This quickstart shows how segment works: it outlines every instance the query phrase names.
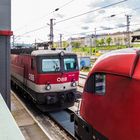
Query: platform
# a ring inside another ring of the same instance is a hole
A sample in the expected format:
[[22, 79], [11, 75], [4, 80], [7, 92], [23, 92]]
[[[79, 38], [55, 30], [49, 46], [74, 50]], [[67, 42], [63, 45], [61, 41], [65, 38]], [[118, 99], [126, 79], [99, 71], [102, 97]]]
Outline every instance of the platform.
[[6, 104], [1, 95], [0, 93], [0, 140], [25, 140], [22, 134], [15, 121], [8, 108]]
[[[15, 95], [11, 94], [11, 110], [12, 114], [18, 125], [21, 131], [25, 138], [25, 140], [49, 140], [49, 139], [46, 135], [41, 129], [35, 121], [31, 116], [26, 110], [22, 104], [16, 97]], [[15, 140], [17, 139], [12, 139]], [[10, 140], [12, 140], [11, 138]]]

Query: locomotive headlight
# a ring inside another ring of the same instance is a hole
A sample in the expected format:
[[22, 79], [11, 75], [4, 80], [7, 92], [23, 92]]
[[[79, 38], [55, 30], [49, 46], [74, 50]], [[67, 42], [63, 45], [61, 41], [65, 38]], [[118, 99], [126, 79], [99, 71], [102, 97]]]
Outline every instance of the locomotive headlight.
[[61, 58], [62, 57], [64, 56], [64, 52], [62, 50], [60, 53]]
[[46, 85], [45, 89], [48, 90], [52, 89], [51, 88], [51, 85], [49, 84], [47, 85]]
[[77, 85], [75, 81], [74, 80], [71, 84], [72, 87], [76, 87], [76, 85]]

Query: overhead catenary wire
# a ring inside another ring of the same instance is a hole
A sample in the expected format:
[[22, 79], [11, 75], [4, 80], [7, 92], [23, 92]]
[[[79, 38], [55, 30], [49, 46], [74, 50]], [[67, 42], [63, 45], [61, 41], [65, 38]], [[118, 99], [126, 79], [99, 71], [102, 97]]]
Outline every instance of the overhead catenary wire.
[[122, 15], [122, 14], [133, 10], [136, 11], [136, 10], [140, 10], [140, 7], [135, 7], [137, 8], [126, 10], [128, 11], [121, 12], [117, 14], [113, 14], [110, 16], [102, 17], [105, 18], [114, 17], [118, 15]]
[[[73, 34], [71, 34], [65, 33], [65, 37], [67, 37], [71, 38], [72, 36], [84, 34], [91, 33], [92, 34], [87, 34], [90, 35], [94, 35], [93, 31], [94, 33], [93, 29], [92, 31], [85, 32], [81, 32]], [[124, 28], [128, 25], [123, 25], [119, 27], [116, 27], [108, 29], [96, 29], [97, 32], [103, 31], [107, 31], [117, 29]], [[129, 26], [131, 27], [136, 26], [140, 26], [140, 23], [136, 24], [133, 24]], [[125, 33], [127, 31], [121, 31]], [[100, 33], [103, 34], [107, 34], [105, 33]], [[110, 34], [112, 33], [107, 33]], [[62, 34], [64, 34], [63, 32]], [[59, 34], [58, 33], [58, 35], [59, 35]], [[97, 35], [98, 35], [98, 34], [97, 33]], [[85, 36], [86, 35], [84, 35], [84, 36]]]
[[[56, 24], [66, 21], [79, 17], [87, 14], [95, 12], [100, 10], [105, 9], [109, 7], [117, 5], [124, 2], [129, 1], [127, 0], [123, 0], [121, 1], [107, 5], [97, 9], [86, 12], [78, 15], [73, 16], [63, 20], [61, 20], [55, 23]], [[23, 33], [23, 35], [26, 34], [40, 30], [44, 28], [46, 28], [46, 26], [42, 26], [42, 27], [36, 29]]]
[[57, 22], [56, 23], [56, 24], [59, 23], [70, 20], [74, 18], [76, 18], [90, 13], [95, 12], [100, 10], [105, 9], [109, 7], [117, 5], [124, 2], [129, 1], [127, 0], [123, 0], [121, 1], [107, 5], [100, 8], [98, 8], [94, 10], [93, 10], [80, 14], [67, 18], [63, 20], [61, 20]]
[[42, 26], [42, 27], [34, 29], [30, 31], [26, 32], [20, 35], [22, 36], [26, 34], [28, 34], [39, 30], [49, 27], [47, 26]]
[[68, 2], [59, 7], [54, 10], [55, 11], [57, 11], [62, 8], [68, 5], [74, 1], [76, 0], [72, 0]]
[[[122, 28], [124, 28], [128, 25], [123, 25], [119, 27], [116, 27], [108, 29], [97, 29], [95, 30], [99, 32], [100, 31], [105, 31], [117, 29]], [[73, 34], [64, 34], [67, 36], [71, 36], [83, 34], [89, 33], [93, 33], [93, 31], [90, 31], [86, 32], [81, 32]], [[138, 24], [134, 24], [130, 25], [130, 27], [135, 26], [139, 26], [140, 24], [140, 23]]]
[[[55, 12], [56, 12], [64, 7], [68, 5], [74, 1], [76, 0], [72, 0], [58, 7], [53, 10], [51, 10], [53, 11], [49, 13], [42, 16], [31, 21], [31, 22], [35, 21], [34, 22], [39, 20], [40, 19], [47, 18], [48, 17]], [[15, 30], [16, 31], [18, 31], [22, 29], [32, 23], [27, 23], [29, 24], [24, 25], [21, 27]]]
[[[140, 7], [135, 7], [137, 8], [130, 9], [124, 12], [120, 12], [117, 14], [113, 14], [109, 16], [102, 17], [102, 19], [105, 18], [114, 17], [119, 15], [123, 15], [121, 14], [134, 10], [140, 10]], [[62, 33], [67, 35], [68, 34], [69, 36], [69, 33], [65, 31], [65, 32], [61, 30], [55, 28], [54, 30], [61, 32], [64, 32]], [[85, 34], [83, 33], [89, 33], [94, 31], [87, 31], [89, 32], [85, 32], [75, 33], [78, 34], [83, 34], [81, 33]], [[107, 30], [113, 29], [111, 28]], [[108, 29], [103, 29], [106, 30]], [[81, 25], [80, 23], [79, 25]], [[113, 15], [113, 16], [112, 17], [112, 15]], [[109, 27], [108, 26], [108, 28], [109, 28]], [[116, 27], [115, 26], [115, 28], [116, 28]], [[60, 34], [60, 33], [59, 32], [59, 34]], [[72, 33], [72, 35], [73, 35], [73, 34]]]
[[[104, 31], [112, 30], [121, 28], [125, 28], [127, 25], [123, 25], [119, 27], [110, 28], [106, 29], [96, 29], [97, 32]], [[65, 33], [64, 32], [65, 36], [71, 36], [78, 35], [82, 34], [93, 33], [93, 31], [90, 31], [86, 32], [81, 32], [73, 34], [69, 34], [67, 33], [69, 32]], [[44, 26], [39, 28], [38, 28], [34, 30], [27, 32], [26, 33], [21, 35], [22, 36], [29, 33], [43, 29], [48, 26]], [[129, 26], [131, 27], [136, 26], [140, 26], [139, 22], [138, 24], [133, 24]], [[59, 29], [59, 31], [60, 31], [60, 30]]]
[[[23, 33], [25, 34], [21, 34], [23, 35], [33, 32], [46, 28], [47, 28], [47, 26], [43, 26], [39, 28], [36, 28], [36, 29]], [[140, 9], [140, 7], [136, 7], [138, 8], [130, 9], [132, 10], [136, 10]], [[117, 15], [119, 15], [128, 11], [131, 11], [129, 10], [127, 10], [127, 11], [116, 14]], [[124, 26], [118, 27], [117, 28], [127, 27], [126, 26], [125, 24]], [[111, 29], [108, 29], [109, 30], [113, 29], [113, 28], [109, 28]], [[103, 31], [101, 30], [96, 30], [99, 31]], [[106, 30], [108, 30], [107, 29], [103, 29]], [[103, 17], [106, 18], [108, 17]], [[137, 25], [137, 24], [133, 24], [136, 25]], [[115, 29], [116, 29], [116, 27], [114, 28]], [[90, 32], [92, 32], [91, 30]], [[82, 33], [84, 33], [83, 31]], [[138, 24], [138, 25], [139, 25], [140, 24]], [[130, 24], [130, 26], [131, 26], [131, 25]], [[56, 30], [57, 30], [57, 29], [56, 28]]]

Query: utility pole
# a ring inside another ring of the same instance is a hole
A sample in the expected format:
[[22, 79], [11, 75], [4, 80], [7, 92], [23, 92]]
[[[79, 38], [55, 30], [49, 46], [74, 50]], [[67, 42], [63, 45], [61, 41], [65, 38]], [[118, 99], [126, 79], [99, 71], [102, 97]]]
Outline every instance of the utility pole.
[[53, 32], [53, 20], [55, 19], [50, 19], [50, 42], [52, 49], [53, 47], [53, 41], [54, 37]]
[[92, 45], [93, 33], [90, 37], [90, 55], [92, 55]]
[[127, 29], [127, 32], [126, 30], [127, 34], [127, 47], [130, 48], [130, 27], [129, 29], [130, 23], [130, 19], [131, 15], [126, 15], [127, 27], [126, 25]]
[[62, 48], [62, 34], [60, 34], [60, 48]]
[[35, 47], [37, 50], [37, 42], [35, 37], [35, 41], [34, 45], [35, 43]]
[[37, 42], [35, 37], [35, 39], [35, 46], [36, 44]]
[[95, 56], [96, 54], [96, 27], [95, 29]]

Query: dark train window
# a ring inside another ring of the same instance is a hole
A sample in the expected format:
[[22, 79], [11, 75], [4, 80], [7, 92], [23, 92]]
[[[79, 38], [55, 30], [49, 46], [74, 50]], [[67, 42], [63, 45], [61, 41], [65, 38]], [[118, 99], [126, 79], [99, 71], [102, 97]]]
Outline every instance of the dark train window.
[[31, 58], [31, 69], [34, 69], [35, 67], [35, 62], [33, 58]]
[[91, 93], [93, 93], [97, 95], [104, 95], [105, 93], [106, 79], [106, 75], [102, 73], [96, 73], [92, 75], [87, 79], [87, 81], [86, 82], [84, 91]]
[[85, 91], [89, 93], [93, 93], [94, 91], [94, 75], [90, 75], [90, 76], [87, 80], [85, 84], [84, 92]]
[[95, 81], [94, 85], [95, 89], [93, 90], [95, 90], [95, 94], [100, 95], [104, 95], [105, 93], [105, 83], [106, 85], [105, 80], [106, 82], [105, 77], [106, 79], [105, 74], [100, 74], [102, 73], [98, 74], [95, 74], [94, 77], [94, 81]]

